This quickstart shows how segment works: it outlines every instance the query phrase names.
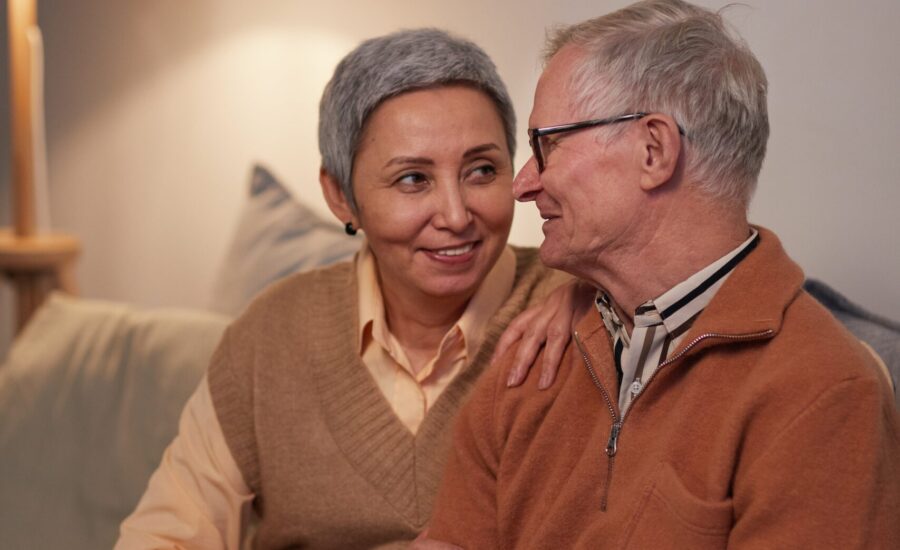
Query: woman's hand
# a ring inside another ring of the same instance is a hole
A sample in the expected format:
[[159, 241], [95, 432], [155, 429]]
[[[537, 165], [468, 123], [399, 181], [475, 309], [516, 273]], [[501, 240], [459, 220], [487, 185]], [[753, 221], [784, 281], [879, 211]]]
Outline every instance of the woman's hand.
[[463, 550], [461, 547], [448, 543], [428, 538], [428, 528], [421, 532], [408, 548], [411, 550]]
[[587, 284], [576, 279], [561, 285], [549, 294], [542, 305], [531, 307], [519, 314], [509, 325], [499, 340], [491, 362], [496, 361], [518, 342], [518, 348], [507, 379], [507, 386], [511, 387], [520, 385], [528, 375], [541, 349], [544, 348], [540, 378], [538, 384], [539, 389], [549, 388], [553, 383], [560, 365], [563, 353], [570, 340], [573, 324], [589, 308], [596, 289]]

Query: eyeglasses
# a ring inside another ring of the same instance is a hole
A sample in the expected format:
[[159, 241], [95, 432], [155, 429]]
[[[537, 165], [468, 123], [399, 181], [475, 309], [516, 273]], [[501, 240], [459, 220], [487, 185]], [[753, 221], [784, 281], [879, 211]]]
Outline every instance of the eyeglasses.
[[[548, 135], [570, 132], [592, 127], [597, 127], [632, 120], [636, 120], [646, 116], [650, 113], [642, 112], [637, 112], [603, 119], [596, 119], [567, 124], [528, 129], [529, 143], [532, 149], [538, 168], [538, 173], [543, 172], [545, 165], [545, 159], [542, 148], [541, 142], [541, 138]], [[679, 131], [682, 135], [686, 134], [679, 124]]]

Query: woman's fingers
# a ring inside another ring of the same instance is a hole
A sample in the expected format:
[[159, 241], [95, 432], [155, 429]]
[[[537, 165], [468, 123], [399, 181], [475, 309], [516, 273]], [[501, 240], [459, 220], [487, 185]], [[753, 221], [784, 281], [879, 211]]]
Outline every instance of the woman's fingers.
[[410, 550], [462, 550], [462, 548], [452, 544], [428, 538], [428, 530], [426, 527], [409, 546]]
[[537, 313], [523, 332], [516, 352], [508, 381], [508, 386], [519, 385], [524, 381], [530, 372], [545, 341], [547, 330], [553, 311], [544, 306]]
[[510, 324], [498, 342], [492, 361], [496, 361], [517, 345], [516, 352], [507, 377], [507, 387], [519, 386], [526, 379], [543, 348], [543, 356], [538, 384], [539, 389], [548, 389], [555, 380], [566, 348], [570, 342], [572, 328], [577, 320], [590, 308], [591, 296], [597, 291], [585, 283], [574, 281], [562, 285], [550, 293], [542, 305], [532, 307], [519, 314]]
[[561, 364], [564, 351], [571, 337], [571, 309], [561, 308], [548, 325], [542, 363], [542, 370], [538, 385], [539, 389], [547, 389], [553, 384]]
[[532, 319], [540, 313], [540, 307], [533, 307], [525, 310], [518, 314], [509, 324], [499, 339], [490, 363], [494, 363], [506, 354], [523, 336], [532, 322]]

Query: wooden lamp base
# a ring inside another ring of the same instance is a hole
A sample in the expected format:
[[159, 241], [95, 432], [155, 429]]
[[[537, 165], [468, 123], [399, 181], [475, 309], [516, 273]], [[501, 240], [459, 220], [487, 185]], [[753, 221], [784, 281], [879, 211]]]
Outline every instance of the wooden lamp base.
[[80, 242], [74, 237], [63, 234], [42, 234], [25, 237], [17, 237], [11, 229], [0, 229], [0, 272], [11, 281], [16, 292], [17, 306], [17, 332], [23, 328], [33, 313], [43, 302], [51, 291], [58, 289], [74, 295], [78, 293], [74, 271], [75, 262], [81, 250]]

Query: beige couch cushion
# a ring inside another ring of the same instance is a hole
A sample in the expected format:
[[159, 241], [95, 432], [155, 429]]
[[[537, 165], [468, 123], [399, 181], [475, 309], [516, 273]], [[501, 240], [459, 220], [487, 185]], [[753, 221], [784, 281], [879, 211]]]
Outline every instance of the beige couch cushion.
[[179, 413], [204, 372], [210, 355], [228, 321], [225, 317], [187, 310], [139, 310], [122, 304], [76, 299], [55, 294], [37, 313], [15, 343], [0, 370], [0, 548], [54, 548], [85, 549], [110, 548], [116, 539], [119, 522], [133, 509], [168, 442], [174, 437]]

